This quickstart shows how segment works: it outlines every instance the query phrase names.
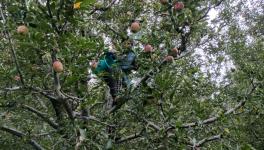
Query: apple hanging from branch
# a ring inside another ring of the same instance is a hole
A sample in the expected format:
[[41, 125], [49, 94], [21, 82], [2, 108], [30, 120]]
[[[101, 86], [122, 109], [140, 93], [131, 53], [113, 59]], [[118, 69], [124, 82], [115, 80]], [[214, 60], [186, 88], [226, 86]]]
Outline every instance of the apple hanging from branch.
[[133, 33], [137, 33], [140, 29], [140, 25], [139, 22], [136, 21], [132, 23], [130, 28]]
[[172, 62], [174, 59], [174, 57], [169, 55], [165, 57], [164, 61], [168, 62]]
[[145, 53], [149, 53], [154, 51], [152, 46], [150, 44], [146, 44], [144, 47], [144, 51]]
[[22, 25], [21, 25], [17, 27], [17, 33], [22, 34], [27, 34], [29, 31], [27, 27], [28, 26]]
[[59, 73], [63, 71], [63, 64], [58, 60], [57, 60], [53, 62], [53, 68], [55, 72]]
[[176, 11], [179, 11], [183, 9], [184, 7], [184, 6], [183, 2], [176, 2], [174, 5], [173, 9]]

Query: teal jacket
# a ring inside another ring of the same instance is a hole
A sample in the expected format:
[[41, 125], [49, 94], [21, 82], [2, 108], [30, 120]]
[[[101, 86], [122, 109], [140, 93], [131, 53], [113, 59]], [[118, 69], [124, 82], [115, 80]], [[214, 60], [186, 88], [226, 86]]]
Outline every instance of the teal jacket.
[[110, 72], [113, 67], [116, 63], [116, 57], [113, 53], [109, 52], [105, 52], [107, 53], [99, 60], [97, 67], [92, 71], [96, 74], [98, 74]]

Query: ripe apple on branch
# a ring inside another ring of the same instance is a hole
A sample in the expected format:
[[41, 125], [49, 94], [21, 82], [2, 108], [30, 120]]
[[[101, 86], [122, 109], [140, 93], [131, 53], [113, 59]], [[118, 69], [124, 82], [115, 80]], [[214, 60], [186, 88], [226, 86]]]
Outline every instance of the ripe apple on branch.
[[22, 25], [21, 25], [17, 27], [17, 33], [22, 34], [27, 34], [29, 31], [27, 27], [28, 26]]
[[184, 7], [184, 3], [182, 2], [176, 2], [174, 5], [173, 9], [176, 11], [179, 11], [183, 9]]
[[55, 72], [60, 73], [63, 71], [63, 64], [58, 60], [57, 60], [53, 62], [53, 68]]

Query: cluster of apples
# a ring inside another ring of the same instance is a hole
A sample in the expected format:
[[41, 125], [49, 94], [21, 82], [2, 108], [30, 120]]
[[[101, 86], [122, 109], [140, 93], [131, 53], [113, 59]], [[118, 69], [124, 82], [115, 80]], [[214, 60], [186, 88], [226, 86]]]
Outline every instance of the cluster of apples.
[[[52, 66], [54, 71], [58, 73], [62, 72], [63, 70], [63, 65], [59, 60], [55, 60], [57, 61], [54, 61]], [[28, 33], [29, 31], [28, 27], [25, 25], [21, 25], [17, 27], [17, 33], [20, 34], [24, 35]], [[13, 78], [17, 81], [21, 80], [20, 79], [20, 76], [16, 76]]]
[[180, 51], [175, 47], [176, 48], [172, 48], [168, 55], [166, 56], [164, 60], [168, 62], [172, 62], [174, 59], [174, 57], [177, 57], [180, 53]]
[[[177, 48], [173, 48], [170, 52], [172, 54], [167, 55], [164, 60], [168, 62], [172, 62], [174, 59], [175, 56], [176, 58], [178, 54], [179, 56], [179, 50]], [[131, 32], [136, 33], [141, 30], [140, 23], [137, 21], [136, 21], [132, 23], [130, 27]], [[184, 3], [182, 2], [176, 2], [173, 4], [173, 8], [175, 11], [179, 11], [183, 9], [184, 7]], [[154, 50], [152, 46], [153, 45], [147, 44], [144, 47], [144, 51], [145, 53], [149, 53], [154, 52]], [[160, 2], [162, 5], [166, 5], [168, 4], [168, 0], [160, 0]]]
[[[164, 61], [168, 62], [172, 62], [174, 59], [175, 56], [176, 58], [178, 54], [179, 56], [179, 50], [176, 48], [172, 48], [169, 54], [170, 55], [167, 55], [164, 59]], [[140, 29], [140, 25], [139, 22], [133, 22], [130, 27], [130, 29], [133, 33], [137, 33]], [[154, 48], [151, 46], [153, 45], [147, 44], [145, 45], [144, 46], [144, 51], [145, 53], [149, 53], [154, 52]], [[93, 61], [91, 67], [94, 68], [96, 68], [96, 63], [94, 62]]]

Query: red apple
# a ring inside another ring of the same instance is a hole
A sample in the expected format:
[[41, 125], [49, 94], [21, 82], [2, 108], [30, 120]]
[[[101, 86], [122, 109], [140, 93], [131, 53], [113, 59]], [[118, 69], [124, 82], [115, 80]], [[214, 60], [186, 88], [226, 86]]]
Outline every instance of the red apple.
[[179, 11], [183, 9], [184, 8], [184, 4], [181, 2], [176, 2], [174, 6], [174, 10]]
[[140, 30], [140, 26], [139, 22], [134, 22], [130, 25], [132, 26], [130, 27], [132, 32], [135, 33], [139, 31]]
[[53, 66], [54, 71], [58, 73], [62, 72], [63, 70], [63, 65], [59, 60], [55, 60], [57, 61], [54, 61]]
[[174, 57], [172, 56], [166, 56], [164, 60], [168, 62], [172, 62], [174, 59]]
[[166, 0], [160, 0], [160, 3], [163, 5], [165, 5], [169, 2]]
[[27, 34], [29, 30], [28, 29], [25, 25], [21, 25], [17, 27], [17, 33], [22, 34]]
[[150, 44], [146, 44], [148, 45], [145, 45], [144, 50], [144, 52], [149, 53], [149, 52], [153, 52], [153, 48]]

